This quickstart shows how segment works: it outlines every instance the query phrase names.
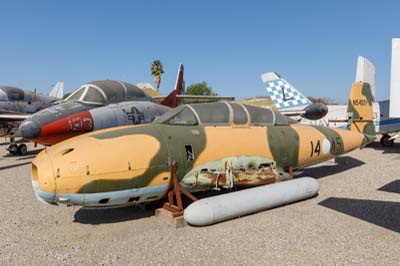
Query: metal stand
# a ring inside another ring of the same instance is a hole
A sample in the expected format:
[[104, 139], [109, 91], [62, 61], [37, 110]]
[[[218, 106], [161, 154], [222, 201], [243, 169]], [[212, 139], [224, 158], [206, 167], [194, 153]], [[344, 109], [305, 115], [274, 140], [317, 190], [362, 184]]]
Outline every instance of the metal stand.
[[[171, 164], [171, 175], [169, 188], [168, 193], [168, 202], [164, 203], [163, 208], [171, 212], [172, 217], [178, 217], [183, 215], [183, 205], [181, 195], [181, 192], [191, 200], [193, 201], [197, 201], [197, 198], [194, 196], [189, 192], [187, 190], [180, 186], [177, 174], [178, 167], [176, 163]], [[176, 200], [176, 204], [175, 206], [174, 200], [174, 196], [175, 195]]]
[[293, 166], [289, 166], [288, 172], [289, 174], [291, 179], [295, 178], [294, 177], [293, 168]]

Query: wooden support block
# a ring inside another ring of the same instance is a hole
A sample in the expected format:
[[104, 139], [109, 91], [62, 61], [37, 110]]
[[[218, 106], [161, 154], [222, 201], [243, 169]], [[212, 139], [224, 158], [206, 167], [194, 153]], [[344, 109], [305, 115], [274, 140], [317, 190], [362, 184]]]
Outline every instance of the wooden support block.
[[156, 218], [164, 224], [166, 224], [174, 228], [180, 228], [186, 225], [186, 224], [182, 215], [180, 216], [174, 217], [173, 213], [163, 208], [158, 208], [160, 209], [156, 209], [155, 214]]

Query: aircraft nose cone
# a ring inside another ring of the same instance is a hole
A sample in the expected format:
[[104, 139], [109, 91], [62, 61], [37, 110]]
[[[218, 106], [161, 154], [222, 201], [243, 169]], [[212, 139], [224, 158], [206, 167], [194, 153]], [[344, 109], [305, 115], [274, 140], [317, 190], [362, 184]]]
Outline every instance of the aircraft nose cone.
[[19, 129], [20, 134], [23, 138], [30, 139], [34, 139], [40, 136], [41, 132], [41, 126], [37, 121], [33, 120], [25, 120], [20, 124]]
[[36, 198], [41, 202], [53, 205], [57, 205], [57, 203], [55, 199], [55, 193], [43, 191], [44, 190], [39, 189], [38, 184], [37, 182], [33, 181], [32, 180], [32, 184], [35, 194]]
[[41, 152], [32, 162], [31, 169], [32, 185], [37, 198], [41, 201], [51, 204], [56, 204], [56, 183], [51, 162], [46, 153]]

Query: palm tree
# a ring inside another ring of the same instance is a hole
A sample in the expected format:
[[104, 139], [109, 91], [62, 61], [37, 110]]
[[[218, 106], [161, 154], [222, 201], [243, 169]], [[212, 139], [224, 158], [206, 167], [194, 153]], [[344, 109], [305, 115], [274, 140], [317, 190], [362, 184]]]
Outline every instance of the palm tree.
[[161, 76], [164, 72], [162, 62], [161, 64], [160, 60], [156, 59], [157, 60], [154, 60], [151, 66], [151, 74], [154, 78], [155, 86], [156, 84], [157, 91], [159, 91], [159, 89], [161, 81]]

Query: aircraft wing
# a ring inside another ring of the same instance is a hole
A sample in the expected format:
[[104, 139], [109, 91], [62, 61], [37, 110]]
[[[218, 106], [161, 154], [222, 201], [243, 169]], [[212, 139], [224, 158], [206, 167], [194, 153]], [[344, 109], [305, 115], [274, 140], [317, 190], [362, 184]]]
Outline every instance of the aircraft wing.
[[159, 102], [163, 101], [166, 97], [167, 96], [151, 96], [153, 99]]
[[254, 96], [256, 97], [240, 99], [237, 102], [239, 103], [253, 106], [266, 108], [270, 108], [275, 111], [278, 111], [275, 104], [271, 99], [271, 97], [267, 96]]
[[0, 114], [0, 121], [10, 121], [8, 122], [17, 121], [21, 121], [26, 119], [30, 115], [24, 114], [12, 114], [8, 113], [6, 114]]

